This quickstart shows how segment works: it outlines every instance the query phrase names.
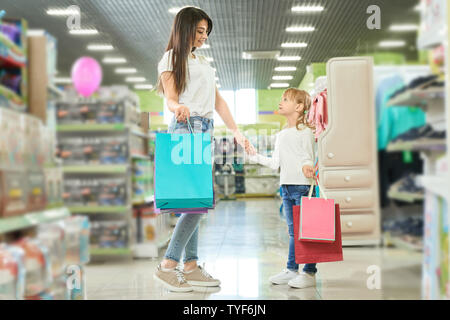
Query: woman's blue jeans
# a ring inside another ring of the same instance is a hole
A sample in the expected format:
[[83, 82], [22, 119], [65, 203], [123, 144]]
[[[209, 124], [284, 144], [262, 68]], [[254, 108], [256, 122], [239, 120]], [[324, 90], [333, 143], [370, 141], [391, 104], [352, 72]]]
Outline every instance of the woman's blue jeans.
[[[295, 239], [294, 234], [293, 211], [293, 206], [297, 206], [300, 205], [301, 197], [304, 196], [308, 196], [310, 185], [282, 185], [282, 194], [283, 206], [288, 227], [289, 235], [289, 251], [287, 265], [287, 269], [297, 272], [300, 266], [295, 262]], [[310, 264], [305, 264], [303, 270], [304, 272], [313, 273], [317, 273], [316, 264], [314, 263]], [[313, 196], [315, 196], [315, 189], [313, 192]]]
[[[199, 223], [204, 214], [187, 214], [183, 213], [178, 219], [177, 223], [165, 254], [164, 258], [180, 262], [184, 250], [184, 258], [183, 260], [185, 263], [191, 261], [198, 260], [197, 250], [198, 248], [198, 235]], [[192, 116], [189, 120], [194, 133], [209, 133], [213, 136], [213, 119], [203, 118], [204, 117]], [[183, 122], [177, 122], [175, 118], [173, 118], [168, 130], [169, 133], [186, 134], [191, 133], [188, 124]]]

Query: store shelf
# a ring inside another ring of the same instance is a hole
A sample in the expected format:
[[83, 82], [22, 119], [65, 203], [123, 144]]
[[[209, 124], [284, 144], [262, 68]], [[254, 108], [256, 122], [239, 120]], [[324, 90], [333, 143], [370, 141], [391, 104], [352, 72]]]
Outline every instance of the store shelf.
[[70, 206], [68, 208], [71, 213], [95, 214], [111, 213], [112, 214], [121, 214], [125, 213], [130, 209], [126, 206]]
[[421, 140], [401, 142], [392, 143], [388, 145], [386, 149], [388, 152], [403, 151], [428, 151], [445, 152], [447, 148], [445, 139], [430, 139], [426, 140]]
[[449, 177], [443, 176], [419, 176], [418, 179], [420, 184], [422, 185], [428, 190], [444, 198], [449, 199], [450, 197], [450, 182]]
[[113, 255], [128, 255], [132, 253], [132, 252], [131, 248], [106, 248], [90, 247], [90, 254], [93, 255], [97, 256], [102, 255], [108, 256]]
[[[403, 249], [408, 251], [419, 252], [423, 251], [423, 245], [407, 241], [397, 236], [391, 236], [389, 232], [385, 232], [383, 236], [384, 240], [384, 244], [387, 246], [394, 246], [398, 248]], [[413, 238], [417, 239], [417, 237], [410, 237]]]
[[441, 88], [431, 88], [423, 90], [421, 89], [416, 89], [408, 90], [400, 94], [393, 98], [388, 101], [387, 106], [405, 106], [410, 107], [408, 106], [424, 107], [428, 105], [430, 100], [434, 100], [438, 99], [443, 100], [445, 96], [445, 92], [443, 87]]
[[424, 195], [420, 194], [411, 193], [395, 191], [388, 191], [388, 197], [391, 199], [403, 201], [413, 203], [417, 201], [423, 201], [424, 197]]
[[124, 174], [128, 172], [128, 165], [125, 164], [121, 165], [83, 165], [63, 166], [63, 173], [74, 174], [72, 173], [81, 174], [115, 174], [122, 173]]
[[31, 213], [20, 216], [5, 218], [0, 218], [0, 234], [4, 233], [23, 229], [31, 227], [41, 223], [46, 223], [62, 219], [70, 216], [70, 211], [66, 208], [57, 208], [59, 209], [54, 209]]
[[87, 132], [108, 131], [124, 131], [126, 127], [125, 124], [121, 123], [116, 123], [118, 124], [71, 124], [57, 125], [57, 131], [60, 132]]
[[4, 54], [0, 56], [0, 66], [2, 65], [8, 67], [12, 67], [21, 68], [26, 66], [26, 58], [23, 50], [8, 38], [7, 36], [0, 32], [0, 50]]
[[48, 92], [52, 95], [56, 97], [60, 97], [64, 96], [64, 92], [58, 88], [54, 85], [53, 84], [49, 84], [48, 87]]
[[237, 198], [251, 198], [268, 197], [275, 197], [277, 195], [276, 193], [272, 194], [258, 193], [254, 193], [256, 194], [236, 194], [232, 195], [235, 196]]
[[138, 154], [133, 153], [132, 155], [131, 153], [131, 158], [134, 159], [150, 160], [150, 157], [148, 155], [144, 155]]
[[152, 196], [149, 196], [141, 198], [135, 198], [132, 200], [132, 204], [135, 205], [141, 205], [149, 203], [152, 203], [154, 200], [154, 195], [150, 195]]
[[7, 87], [0, 84], [0, 95], [3, 96], [13, 104], [19, 106], [23, 106], [24, 104], [22, 97], [21, 97], [16, 93]]

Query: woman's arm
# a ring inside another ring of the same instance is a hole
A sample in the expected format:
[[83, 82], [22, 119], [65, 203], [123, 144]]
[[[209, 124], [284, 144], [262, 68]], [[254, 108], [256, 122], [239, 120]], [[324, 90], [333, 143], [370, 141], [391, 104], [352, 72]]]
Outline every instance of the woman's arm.
[[224, 122], [227, 128], [231, 130], [238, 143], [251, 155], [257, 154], [254, 147], [242, 134], [239, 130], [234, 120], [232, 115], [226, 102], [220, 94], [216, 86], [215, 109]]
[[238, 130], [238, 128], [234, 120], [232, 115], [226, 102], [220, 94], [217, 88], [216, 87], [215, 104], [215, 109], [224, 122], [227, 128], [234, 132]]
[[179, 105], [179, 96], [175, 89], [175, 84], [173, 74], [173, 72], [166, 71], [161, 74], [161, 82], [163, 86], [164, 94], [166, 98], [168, 107], [171, 112], [175, 113], [175, 118], [176, 116], [177, 121], [181, 121], [186, 122], [190, 115], [189, 108], [183, 105]]

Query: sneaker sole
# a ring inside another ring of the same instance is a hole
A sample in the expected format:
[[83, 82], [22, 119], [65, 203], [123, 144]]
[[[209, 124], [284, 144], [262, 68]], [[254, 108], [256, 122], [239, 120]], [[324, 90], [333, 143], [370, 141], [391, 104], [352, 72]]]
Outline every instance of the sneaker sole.
[[278, 285], [282, 285], [289, 284], [287, 283], [291, 280], [279, 281], [273, 280], [268, 280], [273, 284]]
[[307, 286], [298, 286], [291, 284], [288, 283], [289, 286], [293, 288], [299, 289], [303, 289], [307, 288], [314, 287], [317, 285], [315, 284]]
[[190, 287], [182, 288], [173, 286], [169, 284], [163, 280], [159, 278], [156, 274], [153, 274], [153, 279], [155, 280], [166, 288], [172, 291], [177, 292], [192, 292], [194, 288]]
[[221, 285], [220, 281], [214, 282], [210, 282], [192, 281], [187, 281], [187, 283], [193, 286], [208, 287], [216, 287]]

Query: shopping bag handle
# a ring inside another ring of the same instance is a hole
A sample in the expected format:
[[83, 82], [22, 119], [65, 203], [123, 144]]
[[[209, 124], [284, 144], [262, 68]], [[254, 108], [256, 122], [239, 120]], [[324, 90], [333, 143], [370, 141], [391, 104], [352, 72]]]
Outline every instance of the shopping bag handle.
[[190, 130], [193, 135], [194, 131], [190, 123], [190, 122], [189, 118], [190, 120], [189, 116], [187, 119], [187, 123]]
[[319, 187], [320, 191], [320, 195], [323, 195], [323, 197], [325, 200], [329, 200], [328, 199], [320, 183], [320, 181], [317, 176], [313, 178], [313, 181], [310, 187], [309, 194], [308, 193], [308, 198], [311, 199], [313, 190], [315, 185], [315, 182], [317, 182], [317, 184]]
[[[189, 120], [190, 118], [188, 117], [186, 122], [187, 122], [189, 130], [190, 130], [190, 134], [191, 132], [193, 135], [194, 131], [191, 125]], [[172, 129], [170, 133], [173, 133], [174, 129]]]

